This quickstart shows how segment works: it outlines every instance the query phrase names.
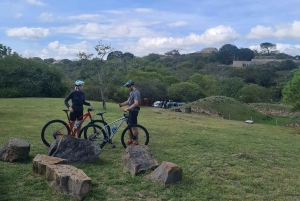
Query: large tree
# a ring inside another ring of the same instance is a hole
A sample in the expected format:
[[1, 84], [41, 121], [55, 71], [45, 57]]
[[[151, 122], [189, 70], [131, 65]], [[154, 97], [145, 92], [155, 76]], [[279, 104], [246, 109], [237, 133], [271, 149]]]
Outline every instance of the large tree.
[[236, 60], [236, 58], [238, 55], [238, 48], [234, 45], [228, 44], [224, 44], [220, 49], [218, 53], [218, 58], [220, 63], [222, 64], [229, 65], [233, 63], [233, 60]]
[[106, 105], [105, 94], [112, 82], [126, 71], [124, 64], [121, 58], [118, 58], [118, 54], [114, 54], [114, 59], [107, 61], [103, 59], [110, 54], [114, 49], [110, 45], [104, 44], [101, 41], [94, 47], [98, 55], [90, 61], [88, 61], [92, 58], [93, 54], [87, 54], [81, 51], [77, 56], [81, 62], [81, 67], [83, 71], [85, 76], [90, 79], [93, 84], [99, 86], [99, 90], [101, 97], [102, 101], [103, 109], [106, 109]]
[[270, 42], [264, 42], [266, 43], [262, 43], [260, 44], [261, 52], [264, 54], [270, 55], [270, 51], [274, 50], [275, 52], [276, 48], [276, 44], [268, 43]]

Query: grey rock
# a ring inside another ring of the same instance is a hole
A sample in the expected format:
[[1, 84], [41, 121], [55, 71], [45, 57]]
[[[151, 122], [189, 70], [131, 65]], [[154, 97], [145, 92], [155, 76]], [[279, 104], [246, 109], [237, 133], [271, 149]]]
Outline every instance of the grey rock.
[[158, 167], [150, 174], [145, 177], [152, 179], [154, 181], [159, 180], [163, 182], [166, 185], [174, 184], [180, 182], [182, 179], [182, 175], [183, 171], [181, 167], [176, 164], [169, 162], [162, 162], [162, 164]]
[[91, 163], [96, 162], [99, 158], [101, 151], [100, 146], [97, 144], [91, 141], [83, 139], [79, 139], [71, 136], [64, 136], [58, 141], [54, 141], [51, 145], [48, 151], [48, 155], [65, 159], [72, 163]]
[[30, 150], [30, 145], [28, 141], [23, 139], [15, 138], [11, 137], [9, 141], [3, 144], [0, 148], [0, 159], [6, 162], [11, 162], [16, 160], [25, 159], [28, 157]]
[[157, 160], [153, 158], [151, 153], [148, 147], [144, 145], [139, 145], [137, 146], [128, 146], [126, 149], [127, 154], [122, 156], [122, 160], [124, 164], [126, 169], [134, 176], [143, 171], [156, 168], [158, 164]]

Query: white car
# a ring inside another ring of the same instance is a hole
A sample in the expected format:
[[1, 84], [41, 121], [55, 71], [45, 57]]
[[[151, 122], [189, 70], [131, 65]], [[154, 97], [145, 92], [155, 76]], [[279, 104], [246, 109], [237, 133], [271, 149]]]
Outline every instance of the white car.
[[156, 101], [151, 105], [154, 107], [161, 107], [161, 101]]

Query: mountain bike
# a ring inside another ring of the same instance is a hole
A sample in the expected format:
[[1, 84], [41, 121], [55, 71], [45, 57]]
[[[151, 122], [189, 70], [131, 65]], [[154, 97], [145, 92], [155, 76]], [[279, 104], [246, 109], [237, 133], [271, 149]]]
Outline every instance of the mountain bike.
[[[89, 108], [87, 112], [82, 117], [82, 121], [78, 120], [76, 124], [77, 124], [76, 127], [72, 128], [71, 125], [69, 114], [69, 110], [65, 109], [66, 110], [63, 110], [66, 114], [69, 124], [64, 121], [59, 119], [52, 120], [45, 124], [46, 125], [42, 128], [41, 137], [41, 138], [44, 144], [49, 147], [53, 140], [57, 140], [61, 138], [62, 136], [67, 135], [76, 136], [76, 134], [78, 134], [80, 129], [82, 125], [88, 117], [91, 121], [87, 124], [93, 124], [101, 126], [107, 126], [108, 129], [110, 129], [106, 122], [104, 120], [103, 116], [104, 112], [97, 113], [95, 114], [101, 116], [102, 120], [95, 120], [92, 116], [91, 111], [95, 110], [90, 108]], [[80, 135], [77, 136], [80, 138]]]
[[[122, 117], [109, 123], [104, 122], [106, 123], [102, 127], [98, 125], [92, 124], [87, 125], [83, 127], [79, 133], [79, 139], [83, 133], [84, 137], [84, 138], [98, 143], [100, 144], [100, 148], [102, 149], [106, 143], [110, 143], [113, 148], [115, 148], [115, 146], [112, 141], [113, 138], [118, 130], [125, 121], [127, 125], [126, 128], [122, 131], [121, 138], [121, 142], [124, 148], [127, 148], [128, 144], [127, 146], [126, 140], [129, 136], [130, 135], [132, 140], [134, 141], [138, 140], [139, 145], [148, 145], [149, 141], [149, 134], [146, 128], [141, 125], [137, 124], [132, 125], [128, 125], [127, 121], [128, 119], [128, 112], [126, 112]], [[138, 131], [138, 136], [134, 135], [132, 127], [136, 127]], [[110, 125], [114, 125], [114, 129], [110, 130]], [[114, 124], [118, 122], [118, 126]]]

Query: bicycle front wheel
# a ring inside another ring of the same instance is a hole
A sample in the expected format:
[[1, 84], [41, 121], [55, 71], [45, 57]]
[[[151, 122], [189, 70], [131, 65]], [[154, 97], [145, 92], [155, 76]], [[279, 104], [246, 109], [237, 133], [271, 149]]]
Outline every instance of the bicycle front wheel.
[[81, 129], [81, 130], [79, 134], [80, 137], [83, 133], [84, 134], [84, 138], [95, 142], [100, 145], [101, 150], [102, 148], [106, 143], [108, 138], [107, 139], [106, 134], [103, 128], [98, 125], [93, 124], [89, 124], [87, 125]]
[[[139, 145], [148, 145], [149, 141], [149, 134], [147, 130], [147, 129], [140, 125], [136, 124], [136, 125], [129, 126], [124, 129], [121, 136], [121, 142], [124, 148], [127, 148], [128, 144], [126, 143], [130, 141], [130, 139], [131, 139], [135, 142], [138, 142]], [[128, 136], [131, 136], [131, 138], [130, 137]], [[137, 131], [137, 135], [136, 133]]]
[[104, 129], [107, 134], [110, 134], [110, 127], [105, 121], [99, 120], [94, 120], [92, 121], [88, 124], [93, 124], [98, 125]]
[[70, 135], [71, 131], [67, 123], [61, 120], [53, 120], [49, 122], [43, 127], [41, 134], [41, 138], [43, 142], [46, 146], [50, 147], [50, 144], [55, 140], [59, 140], [62, 136], [66, 135]]

